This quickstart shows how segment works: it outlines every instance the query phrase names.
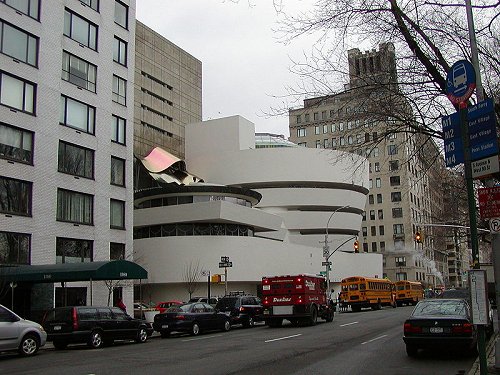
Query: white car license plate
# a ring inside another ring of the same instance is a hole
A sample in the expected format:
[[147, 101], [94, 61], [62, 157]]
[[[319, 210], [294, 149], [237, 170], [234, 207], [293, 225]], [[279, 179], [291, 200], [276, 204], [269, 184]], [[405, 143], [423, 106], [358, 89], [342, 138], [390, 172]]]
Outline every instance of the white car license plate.
[[55, 331], [61, 330], [61, 326], [54, 326], [53, 330], [54, 328], [54, 332]]
[[443, 333], [443, 328], [441, 327], [430, 327], [430, 333]]
[[167, 327], [168, 329], [168, 325], [164, 324], [166, 325], [162, 325], [162, 328], [166, 329]]

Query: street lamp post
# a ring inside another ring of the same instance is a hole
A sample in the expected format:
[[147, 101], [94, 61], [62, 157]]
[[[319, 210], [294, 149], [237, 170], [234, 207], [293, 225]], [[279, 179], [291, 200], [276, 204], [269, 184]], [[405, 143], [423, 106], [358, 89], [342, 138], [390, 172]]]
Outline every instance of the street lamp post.
[[[330, 283], [329, 270], [331, 263], [329, 260], [331, 256], [340, 246], [335, 249], [330, 255], [330, 249], [328, 239], [328, 235], [329, 223], [335, 213], [345, 208], [351, 207], [349, 206], [351, 205], [347, 205], [340, 207], [333, 211], [328, 219], [326, 227], [325, 236], [325, 238], [323, 250], [323, 255], [325, 259], [324, 266], [325, 264], [326, 270], [325, 268], [325, 273], [327, 284], [327, 298], [330, 292]], [[344, 242], [341, 246], [345, 243], [346, 242]]]

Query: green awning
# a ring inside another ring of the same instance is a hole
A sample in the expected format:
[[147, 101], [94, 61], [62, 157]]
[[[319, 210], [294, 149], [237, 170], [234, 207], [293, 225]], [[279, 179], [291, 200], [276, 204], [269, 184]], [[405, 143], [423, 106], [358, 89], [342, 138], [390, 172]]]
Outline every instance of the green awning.
[[86, 262], [43, 265], [32, 265], [6, 266], [0, 267], [0, 280], [7, 282], [13, 281], [18, 282], [49, 283], [58, 282], [108, 280], [141, 279], [146, 279], [148, 276], [147, 271], [139, 265], [133, 262], [125, 260], [110, 261]]

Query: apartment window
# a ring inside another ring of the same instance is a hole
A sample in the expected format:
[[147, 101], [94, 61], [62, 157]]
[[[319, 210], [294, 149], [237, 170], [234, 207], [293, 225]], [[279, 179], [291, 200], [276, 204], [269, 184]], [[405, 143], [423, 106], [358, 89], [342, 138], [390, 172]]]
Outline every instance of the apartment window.
[[341, 122], [339, 124], [339, 131], [343, 131], [344, 129], [344, 124], [345, 123]]
[[25, 264], [25, 265], [30, 264], [30, 242], [31, 236], [27, 234], [0, 231], [0, 264], [4, 265]]
[[388, 145], [387, 148], [388, 151], [388, 155], [396, 155], [397, 153], [397, 146], [395, 145]]
[[113, 95], [112, 98], [114, 102], [124, 105], [126, 105], [126, 80], [116, 75], [113, 75], [112, 91]]
[[379, 235], [385, 235], [385, 229], [384, 225], [380, 225], [379, 228]]
[[97, 26], [84, 18], [74, 13], [67, 9], [65, 9], [64, 22], [64, 35], [74, 40], [84, 46], [86, 46], [94, 50], [97, 50]]
[[378, 210], [377, 215], [378, 213], [378, 218], [379, 220], [383, 220], [384, 216], [383, 214], [383, 210]]
[[121, 260], [125, 259], [125, 244], [121, 243], [110, 242], [110, 260]]
[[335, 132], [336, 130], [336, 125], [335, 124], [331, 124], [331, 132]]
[[371, 231], [371, 236], [376, 236], [376, 226], [372, 226], [370, 227]]
[[397, 160], [392, 160], [390, 161], [389, 162], [389, 171], [398, 171], [399, 169], [399, 161]]
[[375, 210], [370, 210], [369, 212], [370, 216], [370, 220], [375, 220]]
[[377, 242], [372, 242], [372, 252], [377, 252]]
[[327, 118], [327, 111], [323, 111], [322, 110], [321, 115], [322, 120], [326, 120]]
[[366, 221], [366, 211], [363, 211], [362, 214], [362, 221]]
[[341, 136], [340, 139], [340, 145], [343, 146], [346, 144], [345, 137]]
[[330, 118], [333, 118], [335, 115], [335, 110], [330, 110], [330, 114], [329, 112]]
[[306, 135], [306, 128], [298, 128], [297, 131], [297, 137], [305, 137]]
[[381, 186], [381, 178], [376, 178], [375, 180], [375, 184], [376, 188], [380, 188]]
[[367, 227], [362, 227], [362, 236], [365, 237], [367, 236]]
[[392, 217], [395, 218], [402, 218], [403, 216], [403, 212], [402, 208], [392, 208]]
[[332, 138], [331, 143], [332, 147], [336, 147], [337, 145], [337, 138]]
[[378, 139], [378, 134], [377, 132], [373, 132], [372, 135], [373, 140], [375, 143]]
[[305, 114], [305, 122], [309, 122], [310, 120], [310, 114]]
[[328, 125], [323, 125], [323, 132], [324, 134], [328, 133]]
[[399, 257], [395, 257], [395, 263], [396, 267], [405, 267], [406, 265], [406, 258], [403, 256]]
[[124, 66], [128, 65], [127, 64], [127, 42], [124, 41], [115, 36], [114, 38], [113, 51], [113, 60], [118, 63]]
[[88, 6], [94, 10], [97, 11], [99, 11], [99, 0], [80, 0], [80, 2]]
[[77, 86], [96, 93], [96, 75], [97, 67], [94, 65], [80, 58], [65, 51], [63, 51], [62, 68], [62, 79], [71, 83]]
[[382, 194], [377, 194], [377, 203], [383, 203]]
[[323, 146], [324, 148], [328, 148], [329, 146], [329, 139], [324, 139], [323, 142]]
[[33, 66], [37, 66], [38, 56], [38, 38], [35, 36], [24, 31], [5, 22], [0, 21], [0, 52], [13, 58]]
[[354, 143], [354, 140], [352, 135], [349, 135], [348, 138], [348, 144], [351, 145]]
[[370, 133], [365, 133], [365, 142], [370, 142]]
[[12, 160], [29, 164], [33, 164], [33, 133], [22, 129], [5, 124], [0, 123], [0, 158]]
[[356, 143], [359, 144], [363, 143], [362, 136], [362, 135], [358, 133], [357, 135], [356, 133]]
[[378, 147], [374, 147], [371, 151], [371, 156], [376, 157], [380, 156], [379, 155], [379, 151]]
[[401, 192], [392, 192], [391, 195], [391, 202], [400, 202], [401, 200]]
[[320, 126], [316, 126], [314, 127], [315, 131], [315, 135], [319, 135], [320, 133]]
[[297, 143], [298, 146], [303, 147], [307, 147], [307, 142], [301, 142]]
[[374, 204], [374, 198], [373, 194], [370, 194], [369, 197], [369, 204]]
[[393, 186], [399, 186], [400, 184], [400, 176], [391, 176], [390, 179], [390, 185]]
[[380, 244], [380, 250], [381, 252], [385, 252], [385, 241], [381, 241]]
[[353, 123], [352, 121], [348, 121], [347, 124], [347, 129], [350, 130], [353, 128]]
[[111, 185], [125, 186], [125, 161], [126, 160], [111, 156]]
[[371, 179], [369, 179], [369, 189], [372, 189], [373, 187], [373, 180]]
[[91, 195], [62, 189], [58, 189], [57, 200], [57, 213], [56, 217], [58, 221], [70, 222], [80, 224], [89, 225], [93, 225], [93, 196]]
[[58, 171], [76, 176], [92, 179], [94, 178], [94, 151], [80, 146], [61, 141], [59, 142], [58, 159]]
[[316, 140], [316, 148], [321, 148], [321, 141], [320, 140]]
[[0, 213], [25, 216], [31, 216], [32, 194], [32, 183], [27, 181], [18, 180], [0, 176]]
[[302, 120], [301, 122], [302, 119], [301, 115], [297, 115], [296, 118], [296, 123], [299, 124], [302, 122]]
[[39, 19], [39, 0], [0, 0], [0, 1], [26, 15], [37, 20]]
[[397, 133], [389, 133], [388, 135], [388, 139], [396, 139], [397, 137]]
[[375, 167], [375, 172], [380, 172], [380, 163], [378, 162], [376, 162], [374, 163]]
[[128, 6], [118, 1], [115, 1], [115, 12], [114, 17], [115, 23], [116, 23], [126, 29], [128, 29]]
[[125, 229], [125, 202], [120, 200], [110, 199], [110, 228], [115, 229]]
[[24, 80], [8, 74], [4, 72], [0, 72], [0, 104], [22, 111], [32, 114], [35, 114], [35, 101], [36, 89], [34, 84]]
[[396, 234], [404, 234], [404, 228], [403, 224], [393, 224], [393, 233]]
[[113, 131], [111, 140], [114, 142], [124, 145], [125, 145], [126, 142], [125, 138], [126, 120], [120, 117], [113, 115], [113, 119], [112, 128]]
[[95, 108], [84, 103], [62, 95], [61, 98], [61, 111], [60, 124], [77, 129], [90, 134], [94, 134], [95, 130]]
[[318, 114], [317, 112], [313, 114], [313, 117], [314, 121], [318, 121], [319, 119], [319, 112]]
[[93, 262], [93, 245], [92, 241], [88, 240], [75, 239], [56, 237], [56, 264], [66, 263]]

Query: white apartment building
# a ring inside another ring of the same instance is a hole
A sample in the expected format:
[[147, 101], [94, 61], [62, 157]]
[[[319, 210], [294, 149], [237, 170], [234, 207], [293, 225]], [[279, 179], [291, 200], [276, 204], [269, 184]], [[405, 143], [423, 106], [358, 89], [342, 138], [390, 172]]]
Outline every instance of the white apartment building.
[[[64, 263], [105, 261], [119, 258], [132, 259], [133, 195], [133, 153], [135, 17], [136, 0], [37, 0], [13, 1], [1, 0], [0, 8], [0, 265], [40, 265]], [[23, 311], [24, 306], [31, 306], [31, 310], [42, 310], [55, 305], [85, 303], [108, 304], [108, 291], [102, 282], [95, 282], [92, 288], [87, 282], [41, 284], [19, 283], [15, 291], [15, 310], [28, 317], [30, 311]], [[123, 284], [121, 291], [126, 305], [132, 306], [133, 290], [131, 282]], [[3, 286], [1, 297], [10, 301], [10, 291]]]

